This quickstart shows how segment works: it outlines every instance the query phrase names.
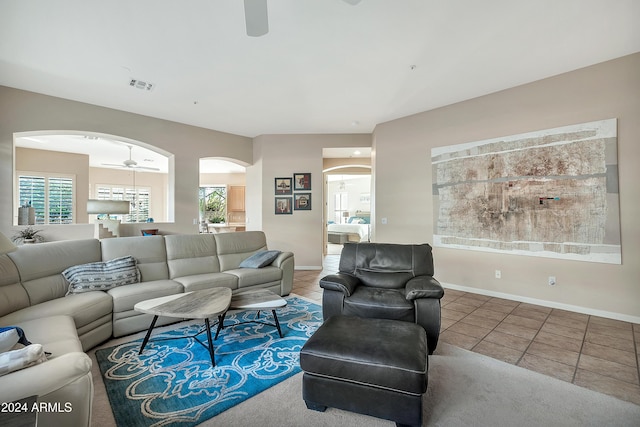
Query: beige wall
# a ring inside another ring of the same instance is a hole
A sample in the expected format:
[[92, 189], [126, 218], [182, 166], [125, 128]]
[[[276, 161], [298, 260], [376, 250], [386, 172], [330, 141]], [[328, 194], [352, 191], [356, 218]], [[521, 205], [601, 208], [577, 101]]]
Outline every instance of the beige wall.
[[323, 158], [323, 170], [327, 171], [329, 169], [334, 170], [335, 168], [335, 173], [339, 173], [348, 171], [353, 170], [358, 172], [363, 173], [363, 167], [371, 167], [371, 158]]
[[[348, 135], [270, 135], [260, 136], [255, 139], [254, 156], [255, 165], [247, 168], [247, 197], [248, 201], [247, 216], [247, 229], [263, 229], [267, 235], [269, 248], [293, 251], [296, 259], [296, 267], [300, 269], [322, 269], [322, 264], [324, 227], [323, 218], [323, 148], [346, 147], [371, 147], [371, 134], [350, 134]], [[293, 215], [275, 215], [274, 196], [274, 181], [276, 177], [292, 177], [294, 173], [311, 173], [312, 211], [293, 211]], [[250, 183], [259, 181], [262, 183], [259, 193], [250, 188]], [[249, 212], [249, 206], [260, 206]], [[256, 216], [255, 212], [260, 212], [260, 217]]]
[[[195, 233], [199, 228], [193, 222], [198, 216], [199, 159], [207, 157], [219, 157], [235, 159], [248, 164], [252, 162], [253, 152], [252, 140], [248, 138], [97, 106], [0, 86], [0, 231], [8, 235], [12, 235], [13, 197], [12, 187], [14, 159], [13, 150], [13, 135], [17, 132], [48, 131], [65, 131], [92, 132], [122, 137], [139, 142], [149, 148], [156, 147], [173, 155], [169, 160], [170, 168], [168, 203], [168, 220], [175, 223], [169, 227], [173, 232]], [[93, 229], [88, 226], [66, 226], [64, 234], [70, 238], [93, 237]], [[45, 236], [50, 232], [58, 237], [57, 226], [43, 227]]]
[[200, 186], [228, 185], [246, 185], [246, 173], [200, 173]]
[[[86, 155], [43, 150], [28, 149], [16, 147], [15, 152], [16, 157], [15, 164], [15, 170], [23, 172], [41, 172], [74, 175], [76, 184], [75, 193], [76, 195], [74, 217], [74, 222], [80, 224], [88, 222], [86, 205], [86, 201], [89, 197], [89, 189], [86, 184], [89, 180], [89, 157]], [[11, 224], [17, 224], [17, 207], [12, 210], [13, 216], [13, 220]], [[14, 207], [21, 202], [13, 198]]]
[[[433, 147], [450, 145], [610, 118], [618, 118], [618, 144], [623, 265], [616, 265], [509, 255], [502, 255], [462, 250], [435, 248], [434, 257], [437, 278], [443, 282], [497, 295], [511, 295], [523, 300], [576, 309], [640, 322], [640, 201], [640, 166], [640, 53], [457, 104], [378, 125], [375, 130], [373, 143], [375, 184], [375, 240], [390, 242], [431, 242], [433, 234], [430, 152]], [[557, 285], [553, 288], [546, 283], [550, 275], [557, 276]], [[495, 269], [501, 269], [502, 279], [495, 279]], [[381, 218], [387, 218], [388, 225], [381, 225]]]

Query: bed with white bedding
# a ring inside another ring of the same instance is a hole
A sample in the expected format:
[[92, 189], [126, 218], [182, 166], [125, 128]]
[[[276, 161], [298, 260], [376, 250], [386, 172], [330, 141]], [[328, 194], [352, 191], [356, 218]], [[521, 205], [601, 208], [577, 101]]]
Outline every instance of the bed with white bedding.
[[365, 242], [369, 241], [370, 235], [370, 214], [367, 212], [357, 212], [355, 216], [349, 218], [345, 224], [340, 224], [332, 223], [327, 225], [328, 238], [328, 242], [340, 244], [348, 242]]

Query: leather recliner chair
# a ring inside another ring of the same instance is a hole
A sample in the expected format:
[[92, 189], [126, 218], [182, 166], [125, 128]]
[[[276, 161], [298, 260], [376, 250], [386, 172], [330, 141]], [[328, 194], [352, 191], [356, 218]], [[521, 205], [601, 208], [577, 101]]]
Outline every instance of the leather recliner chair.
[[370, 318], [387, 319], [411, 322], [421, 325], [426, 330], [428, 351], [431, 355], [437, 346], [441, 322], [441, 313], [440, 300], [444, 294], [442, 286], [433, 276], [434, 272], [432, 250], [429, 244], [412, 245], [373, 243], [346, 243], [341, 254], [338, 273], [325, 276], [320, 281], [320, 285], [323, 289], [323, 316], [325, 320], [335, 315], [343, 315]]

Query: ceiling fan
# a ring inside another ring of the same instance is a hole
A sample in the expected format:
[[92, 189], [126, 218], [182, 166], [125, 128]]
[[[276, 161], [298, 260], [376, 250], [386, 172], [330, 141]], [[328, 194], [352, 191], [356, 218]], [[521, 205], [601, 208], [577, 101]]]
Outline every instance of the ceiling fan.
[[[267, 0], [244, 0], [245, 19], [247, 35], [253, 37], [259, 37], [267, 34], [269, 30], [268, 21]], [[362, 0], [342, 0], [345, 2], [352, 5], [357, 5]]]
[[145, 170], [155, 171], [159, 171], [161, 169], [157, 168], [140, 166], [139, 167], [136, 161], [132, 159], [132, 146], [129, 145], [129, 158], [125, 160], [120, 164], [116, 164], [102, 163], [102, 165], [106, 166], [117, 167], [126, 169]]

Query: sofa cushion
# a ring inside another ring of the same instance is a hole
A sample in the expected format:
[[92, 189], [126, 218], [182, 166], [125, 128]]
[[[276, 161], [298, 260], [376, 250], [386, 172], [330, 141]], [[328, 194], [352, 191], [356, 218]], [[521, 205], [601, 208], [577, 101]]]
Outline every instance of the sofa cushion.
[[245, 232], [223, 233], [213, 234], [216, 241], [217, 251], [220, 264], [220, 271], [226, 272], [226, 271], [238, 268], [241, 262], [258, 251], [267, 250], [266, 237], [262, 231], [247, 231]]
[[[71, 318], [74, 325], [74, 329], [80, 329], [107, 315], [111, 315], [113, 304], [112, 298], [106, 293], [102, 291], [93, 291], [84, 293], [69, 295], [69, 296], [48, 301], [16, 311], [0, 318], [0, 325], [8, 326], [15, 325], [21, 325], [25, 322], [34, 319], [38, 321], [43, 318], [47, 318], [53, 316], [62, 316]], [[24, 331], [31, 342], [38, 343], [39, 341], [33, 339], [27, 330]]]
[[143, 282], [167, 279], [169, 278], [165, 243], [164, 237], [160, 235], [143, 237], [144, 236], [127, 237], [104, 239], [100, 241], [100, 246], [102, 254], [102, 261], [105, 261], [125, 256], [132, 255], [136, 258], [138, 268], [141, 274], [140, 281]]
[[10, 258], [6, 255], [0, 256], [0, 317], [13, 311], [29, 306], [29, 298], [25, 289], [20, 283], [20, 277], [17, 268]]
[[199, 274], [174, 278], [174, 280], [180, 283], [184, 286], [184, 291], [187, 292], [215, 287], [226, 287], [233, 290], [238, 288], [238, 277], [234, 275], [225, 273], [208, 273], [206, 274]]
[[56, 358], [67, 353], [84, 351], [78, 337], [73, 319], [69, 316], [63, 315], [27, 320], [18, 324], [24, 331], [26, 335], [32, 343], [42, 344], [45, 352], [51, 353], [50, 359]]
[[259, 251], [255, 253], [241, 262], [239, 266], [241, 268], [262, 268], [266, 266], [271, 264], [278, 256], [282, 252], [277, 250], [269, 250], [265, 251]]
[[237, 277], [238, 288], [242, 288], [250, 286], [271, 284], [274, 282], [279, 282], [282, 278], [283, 271], [276, 267], [267, 266], [259, 269], [250, 269], [244, 268], [229, 270], [225, 272], [226, 274], [233, 275]]
[[136, 283], [140, 281], [140, 273], [136, 265], [136, 259], [132, 256], [126, 256], [102, 262], [97, 262], [79, 265], [68, 268], [61, 273], [69, 283], [69, 289], [68, 294], [79, 293], [99, 290], [104, 291], [120, 286], [128, 285]]
[[85, 240], [75, 240], [48, 242], [21, 246], [15, 251], [8, 254], [20, 272], [21, 281], [28, 294], [31, 306], [47, 301], [62, 297], [68, 292], [68, 284], [61, 274], [67, 268], [75, 265], [102, 261], [100, 250], [100, 242], [96, 239], [87, 239]]
[[198, 235], [169, 235], [165, 236], [167, 256], [170, 278], [184, 277], [190, 275], [195, 275], [220, 272], [220, 267], [216, 251], [216, 242], [212, 234], [200, 234]]
[[184, 292], [183, 286], [178, 282], [171, 280], [158, 280], [150, 282], [142, 282], [128, 286], [114, 288], [106, 292], [113, 298], [113, 312], [118, 313], [133, 310], [134, 305], [138, 302], [158, 297], [176, 294]]
[[366, 318], [373, 318], [399, 320], [413, 322], [415, 317], [413, 302], [406, 299], [403, 290], [374, 288], [363, 286], [358, 286], [350, 298], [344, 298], [344, 305], [343, 314], [349, 316], [354, 316]]
[[396, 289], [403, 288], [408, 280], [414, 277], [424, 275], [433, 276], [433, 266], [432, 249], [430, 245], [426, 244], [413, 245], [373, 243], [346, 243], [343, 248], [340, 259], [339, 272], [351, 274], [359, 278], [365, 285], [383, 288]]

